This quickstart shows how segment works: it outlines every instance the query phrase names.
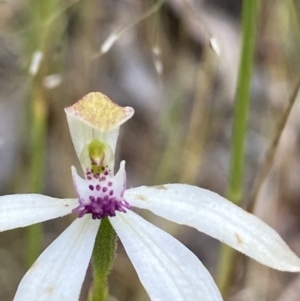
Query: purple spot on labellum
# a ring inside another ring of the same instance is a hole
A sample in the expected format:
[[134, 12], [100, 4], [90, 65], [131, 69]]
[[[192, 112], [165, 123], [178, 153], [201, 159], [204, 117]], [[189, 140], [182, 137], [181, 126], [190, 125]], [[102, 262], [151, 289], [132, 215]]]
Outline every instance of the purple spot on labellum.
[[78, 213], [78, 217], [82, 217], [86, 214], [91, 214], [92, 219], [101, 219], [110, 216], [115, 216], [117, 211], [126, 213], [125, 212], [132, 207], [126, 201], [123, 196], [126, 185], [126, 177], [120, 178], [113, 177], [107, 166], [99, 166], [99, 172], [93, 169], [94, 172], [87, 170], [85, 174], [86, 178], [85, 182], [86, 186], [79, 190], [78, 193], [82, 191], [82, 195], [78, 195], [79, 202], [79, 206], [72, 211]]

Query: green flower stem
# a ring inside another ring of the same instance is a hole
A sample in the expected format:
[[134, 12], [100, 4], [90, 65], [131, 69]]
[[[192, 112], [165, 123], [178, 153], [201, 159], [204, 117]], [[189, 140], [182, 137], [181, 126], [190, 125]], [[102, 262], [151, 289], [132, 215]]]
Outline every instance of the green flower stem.
[[[227, 196], [233, 203], [239, 205], [241, 201], [243, 193], [243, 180], [244, 160], [246, 133], [250, 96], [250, 89], [255, 45], [258, 10], [258, 0], [243, 0], [242, 15], [242, 47], [236, 95], [233, 131], [233, 137], [230, 172], [230, 178]], [[222, 244], [221, 250], [218, 279], [218, 284], [224, 298], [225, 297], [229, 288], [234, 268], [233, 260], [234, 256], [234, 250]]]
[[117, 235], [116, 234], [107, 217], [102, 219], [100, 227], [97, 235], [92, 257], [94, 282], [93, 286], [92, 291], [89, 297], [89, 301], [108, 301], [108, 291], [107, 278], [111, 270], [116, 250]]

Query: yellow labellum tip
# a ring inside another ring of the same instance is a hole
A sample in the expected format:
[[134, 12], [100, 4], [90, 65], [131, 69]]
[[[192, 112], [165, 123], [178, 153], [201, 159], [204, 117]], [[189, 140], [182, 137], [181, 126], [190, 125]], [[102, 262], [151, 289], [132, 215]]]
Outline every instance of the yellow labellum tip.
[[119, 126], [132, 117], [134, 113], [134, 109], [130, 107], [122, 107], [116, 104], [112, 101], [105, 95], [99, 92], [91, 92], [85, 96], [73, 105], [65, 109], [66, 113], [78, 118], [92, 127], [101, 131], [104, 132], [111, 130]]

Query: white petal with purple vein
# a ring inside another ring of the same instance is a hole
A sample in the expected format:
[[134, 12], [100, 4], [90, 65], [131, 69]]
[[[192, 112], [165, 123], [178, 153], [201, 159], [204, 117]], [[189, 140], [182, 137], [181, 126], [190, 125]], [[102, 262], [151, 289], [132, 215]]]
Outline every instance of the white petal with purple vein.
[[86, 272], [91, 256], [96, 236], [100, 223], [99, 221], [92, 220], [90, 216], [86, 216], [76, 220], [48, 247], [37, 260], [26, 274], [19, 285], [14, 301], [74, 301], [79, 300], [79, 296]]
[[177, 240], [167, 233], [148, 222], [131, 211], [129, 211], [125, 214], [119, 212], [115, 218], [109, 218], [114, 228], [121, 240], [126, 251], [134, 266], [141, 281], [149, 295], [152, 301], [183, 301], [190, 300], [213, 301], [221, 301], [222, 298], [214, 281], [209, 273], [195, 255]]
[[191, 226], [225, 243], [239, 251], [253, 258], [263, 264], [279, 270], [295, 272], [300, 271], [300, 260], [289, 248], [276, 231], [269, 226], [254, 215], [248, 213], [221, 196], [208, 190], [203, 189], [194, 186], [182, 184], [167, 184], [159, 186], [149, 187], [144, 186], [127, 190], [124, 196], [127, 201], [133, 206], [150, 210], [156, 214], [177, 223]]
[[66, 215], [72, 212], [72, 209], [78, 205], [78, 199], [60, 199], [38, 194], [16, 194], [12, 195], [0, 196], [0, 232], [11, 229], [23, 227], [44, 221], [49, 220]]

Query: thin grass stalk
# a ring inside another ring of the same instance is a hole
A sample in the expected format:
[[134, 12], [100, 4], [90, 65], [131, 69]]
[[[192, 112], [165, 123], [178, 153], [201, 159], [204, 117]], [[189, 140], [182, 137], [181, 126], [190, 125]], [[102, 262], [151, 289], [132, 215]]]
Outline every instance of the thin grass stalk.
[[290, 98], [286, 107], [283, 112], [281, 117], [278, 123], [276, 131], [269, 148], [266, 154], [265, 159], [262, 164], [255, 177], [255, 181], [253, 187], [249, 200], [247, 208], [247, 211], [252, 212], [254, 210], [257, 198], [261, 188], [264, 183], [273, 164], [274, 159], [278, 148], [279, 142], [286, 124], [296, 101], [299, 92], [300, 86], [300, 79], [299, 79], [295, 88]]
[[[31, 191], [35, 193], [40, 193], [43, 189], [44, 158], [45, 156], [45, 142], [46, 120], [46, 111], [45, 100], [42, 92], [38, 86], [33, 86], [33, 97], [31, 105], [32, 120], [31, 125], [31, 133], [32, 141], [31, 150], [30, 183]], [[43, 233], [42, 224], [36, 224], [28, 227], [28, 238], [27, 245], [28, 243], [27, 258], [27, 266], [31, 266], [32, 264], [40, 254], [42, 246], [42, 241]]]
[[[27, 26], [28, 33], [26, 34], [24, 43], [27, 49], [27, 53], [32, 57], [34, 53], [41, 52], [42, 58], [36, 71], [30, 74], [32, 76], [29, 94], [30, 100], [29, 104], [30, 110], [31, 157], [30, 162], [30, 191], [36, 193], [41, 193], [43, 190], [43, 178], [45, 162], [45, 150], [47, 109], [47, 92], [43, 84], [43, 80], [46, 75], [51, 64], [49, 57], [49, 51], [53, 34], [52, 30], [60, 26], [60, 22], [54, 23], [49, 22], [52, 16], [56, 15], [59, 7], [58, 2], [47, 0], [43, 1], [35, 0], [30, 1], [29, 19]], [[27, 228], [27, 244], [26, 264], [29, 268], [40, 254], [42, 249], [43, 233], [42, 224], [36, 224]]]
[[[227, 193], [227, 198], [237, 205], [241, 203], [243, 192], [243, 184], [244, 162], [245, 151], [246, 131], [247, 127], [250, 98], [250, 89], [253, 66], [257, 24], [258, 10], [258, 0], [244, 0], [242, 10], [242, 44], [238, 77], [235, 105], [232, 147], [231, 153], [230, 178]], [[234, 250], [228, 247], [229, 246], [222, 245], [219, 261], [218, 284], [223, 297], [225, 298], [231, 285], [234, 268]]]

